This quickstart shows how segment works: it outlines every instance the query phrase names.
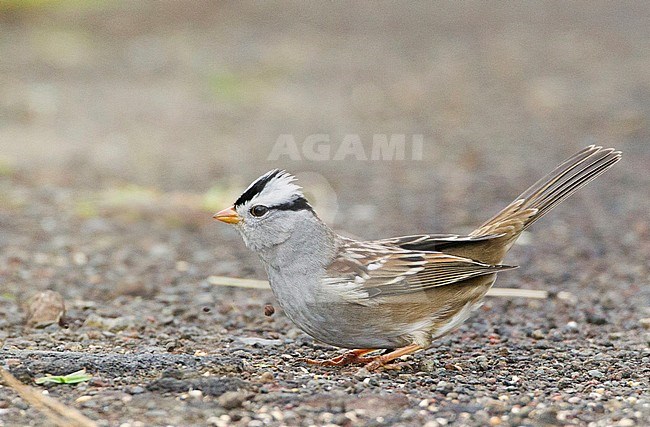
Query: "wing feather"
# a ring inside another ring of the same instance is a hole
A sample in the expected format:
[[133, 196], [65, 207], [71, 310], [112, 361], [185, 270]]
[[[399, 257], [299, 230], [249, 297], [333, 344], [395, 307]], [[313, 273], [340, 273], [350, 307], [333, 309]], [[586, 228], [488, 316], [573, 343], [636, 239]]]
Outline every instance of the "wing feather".
[[395, 237], [376, 241], [376, 243], [388, 246], [396, 246], [406, 250], [423, 251], [438, 251], [461, 244], [472, 244], [501, 237], [505, 234], [495, 233], [492, 234], [486, 233], [482, 235], [471, 235], [443, 234], [429, 234], [405, 236]]
[[[471, 259], [434, 251], [414, 251], [391, 245], [386, 245], [387, 240], [371, 242], [360, 242], [346, 240], [337, 257], [329, 266], [327, 285], [348, 286], [355, 291], [349, 294], [360, 300], [425, 291], [433, 288], [455, 284], [479, 276], [491, 274], [517, 267], [510, 266], [485, 264]], [[417, 240], [421, 242], [429, 240], [430, 236], [406, 236], [403, 241]]]

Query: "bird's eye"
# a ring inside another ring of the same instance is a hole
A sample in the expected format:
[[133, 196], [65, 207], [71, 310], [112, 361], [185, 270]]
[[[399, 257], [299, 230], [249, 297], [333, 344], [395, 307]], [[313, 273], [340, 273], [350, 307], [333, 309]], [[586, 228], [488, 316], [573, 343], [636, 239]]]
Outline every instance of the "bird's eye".
[[255, 205], [250, 209], [250, 213], [254, 216], [256, 217], [260, 217], [264, 215], [268, 212], [269, 208], [263, 205]]

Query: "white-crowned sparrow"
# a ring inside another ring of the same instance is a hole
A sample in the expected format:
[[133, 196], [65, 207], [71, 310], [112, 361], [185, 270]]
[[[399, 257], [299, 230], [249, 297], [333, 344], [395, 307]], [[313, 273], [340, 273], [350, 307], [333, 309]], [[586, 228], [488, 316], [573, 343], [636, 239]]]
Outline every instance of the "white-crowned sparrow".
[[[569, 158], [519, 196], [504, 209], [468, 235], [426, 234], [371, 241], [357, 241], [339, 236], [318, 218], [289, 173], [279, 170], [270, 171], [253, 182], [232, 206], [215, 214], [215, 219], [234, 225], [241, 234], [247, 247], [259, 255], [266, 269], [274, 295], [287, 316], [301, 329], [318, 340], [335, 346], [356, 349], [319, 363], [323, 365], [342, 365], [350, 363], [365, 363], [370, 371], [400, 356], [429, 347], [433, 339], [443, 336], [461, 325], [480, 304], [487, 291], [495, 281], [497, 273], [514, 267], [501, 264], [503, 258], [521, 232], [578, 189], [605, 171], [620, 159], [621, 153], [611, 148], [589, 146]], [[393, 349], [378, 356], [367, 356], [377, 349]]]

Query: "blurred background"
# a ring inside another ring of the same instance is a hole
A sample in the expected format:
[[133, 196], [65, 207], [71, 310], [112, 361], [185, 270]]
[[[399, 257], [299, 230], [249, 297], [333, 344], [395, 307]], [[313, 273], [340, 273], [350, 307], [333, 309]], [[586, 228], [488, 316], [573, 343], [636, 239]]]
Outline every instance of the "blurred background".
[[[419, 232], [463, 232], [483, 221], [561, 160], [588, 144], [612, 145], [624, 151], [624, 161], [553, 214], [558, 233], [586, 233], [587, 226], [618, 239], [626, 235], [631, 245], [648, 233], [650, 148], [650, 5], [645, 2], [423, 2], [407, 4], [319, 2], [306, 7], [300, 2], [1, 0], [0, 7], [0, 195], [5, 253], [39, 243], [42, 252], [94, 252], [95, 233], [114, 238], [121, 226], [127, 240], [152, 223], [173, 229], [199, 230], [193, 238], [204, 239], [202, 260], [214, 268], [216, 242], [242, 249], [233, 230], [211, 222], [209, 213], [230, 203], [250, 181], [275, 166], [312, 175], [305, 189], [315, 198], [327, 198], [324, 213], [337, 229], [368, 238]], [[281, 135], [291, 135], [300, 151], [304, 139], [313, 134], [327, 134], [333, 156], [347, 134], [357, 135], [369, 158], [374, 134], [406, 136], [407, 160], [364, 161], [352, 156], [343, 160], [319, 161], [284, 155], [268, 160]], [[173, 239], [146, 228], [142, 233], [154, 241], [146, 247], [177, 251], [171, 258], [188, 258]], [[413, 135], [423, 135], [422, 160], [410, 160], [408, 148]], [[245, 274], [232, 266], [215, 268], [223, 273]], [[73, 235], [79, 231], [91, 233], [80, 244]]]

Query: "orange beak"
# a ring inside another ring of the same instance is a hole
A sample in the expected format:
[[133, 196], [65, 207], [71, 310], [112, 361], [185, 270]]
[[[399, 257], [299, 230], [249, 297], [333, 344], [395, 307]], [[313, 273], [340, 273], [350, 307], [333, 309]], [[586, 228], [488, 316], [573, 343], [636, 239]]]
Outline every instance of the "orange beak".
[[233, 205], [231, 207], [224, 209], [213, 215], [213, 218], [222, 222], [232, 224], [238, 224], [242, 219], [235, 210]]

